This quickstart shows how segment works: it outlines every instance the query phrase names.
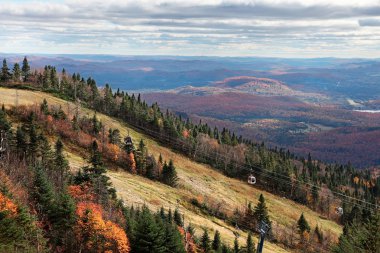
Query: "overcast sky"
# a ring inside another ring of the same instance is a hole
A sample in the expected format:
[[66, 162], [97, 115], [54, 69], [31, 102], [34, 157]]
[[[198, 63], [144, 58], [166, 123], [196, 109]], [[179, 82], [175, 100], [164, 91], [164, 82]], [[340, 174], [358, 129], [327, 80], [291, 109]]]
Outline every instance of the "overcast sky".
[[380, 0], [250, 0], [100, 0], [65, 0], [41, 1], [19, 0], [0, 0], [0, 53], [53, 53], [147, 55], [180, 55], [249, 56], [304, 57], [380, 57]]

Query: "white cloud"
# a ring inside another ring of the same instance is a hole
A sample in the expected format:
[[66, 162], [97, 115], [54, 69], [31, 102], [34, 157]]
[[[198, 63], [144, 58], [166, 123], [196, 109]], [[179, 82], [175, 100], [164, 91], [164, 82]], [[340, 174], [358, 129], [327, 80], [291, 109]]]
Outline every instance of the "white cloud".
[[286, 56], [324, 56], [380, 57], [379, 31], [380, 9], [380, 2], [375, 0], [350, 1], [312, 0], [199, 0], [188, 1], [178, 0], [143, 0], [139, 1], [125, 0], [105, 0], [27, 1], [0, 1], [0, 37], [2, 41], [0, 52], [61, 53], [170, 54], [250, 55], [271, 56], [279, 55]]

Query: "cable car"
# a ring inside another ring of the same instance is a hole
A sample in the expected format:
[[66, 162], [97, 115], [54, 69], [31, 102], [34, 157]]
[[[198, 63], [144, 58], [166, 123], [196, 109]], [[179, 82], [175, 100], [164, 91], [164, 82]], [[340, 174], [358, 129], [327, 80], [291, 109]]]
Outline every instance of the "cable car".
[[128, 153], [132, 152], [134, 149], [134, 147], [132, 139], [129, 134], [129, 130], [128, 133], [128, 134], [124, 139], [125, 146]]
[[340, 215], [343, 215], [343, 211], [344, 212], [342, 207], [337, 207], [336, 209], [336, 213]]
[[256, 185], [256, 177], [251, 174], [251, 175], [248, 176], [248, 184], [254, 185], [255, 183]]
[[126, 136], [128, 137], [125, 137], [125, 145], [132, 146], [133, 146], [132, 138], [130, 136]]

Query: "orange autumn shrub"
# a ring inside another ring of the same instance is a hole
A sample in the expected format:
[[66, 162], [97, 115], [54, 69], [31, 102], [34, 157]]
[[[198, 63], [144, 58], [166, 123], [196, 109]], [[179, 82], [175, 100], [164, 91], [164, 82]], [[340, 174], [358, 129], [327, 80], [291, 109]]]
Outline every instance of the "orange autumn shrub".
[[[183, 229], [182, 227], [178, 226], [178, 229], [181, 235], [184, 240], [185, 249], [187, 253], [196, 253], [198, 252], [196, 243], [195, 243], [193, 238], [191, 234]], [[186, 236], [185, 238], [185, 234], [186, 232]]]
[[13, 203], [14, 202], [0, 192], [0, 212], [7, 212], [9, 216], [11, 216], [12, 217], [17, 215], [17, 209], [18, 211], [17, 205]]
[[183, 129], [182, 136], [187, 139], [190, 135], [190, 134], [189, 130], [185, 129], [184, 131]]
[[135, 174], [137, 173], [136, 168], [136, 163], [135, 158], [133, 152], [132, 152], [128, 154], [128, 158], [130, 162], [130, 169], [131, 173]]
[[92, 251], [103, 252], [113, 252], [126, 253], [130, 252], [130, 246], [128, 238], [123, 229], [116, 224], [109, 220], [105, 221], [103, 218], [103, 211], [101, 206], [92, 202], [78, 202], [76, 212], [79, 218], [76, 230], [77, 238], [81, 245], [84, 251], [91, 249]]
[[109, 143], [106, 145], [105, 152], [105, 156], [112, 160], [114, 162], [118, 161], [119, 158], [121, 153], [121, 149], [118, 145]]
[[80, 201], [94, 201], [95, 199], [95, 197], [93, 193], [91, 193], [91, 186], [88, 184], [82, 184], [80, 185], [72, 185], [68, 186], [68, 192], [75, 200]]
[[116, 247], [119, 252], [129, 252], [130, 250], [129, 241], [125, 231], [116, 224], [110, 221], [106, 221], [106, 226], [105, 237], [111, 242], [116, 242], [116, 245], [114, 245], [113, 246], [114, 249]]

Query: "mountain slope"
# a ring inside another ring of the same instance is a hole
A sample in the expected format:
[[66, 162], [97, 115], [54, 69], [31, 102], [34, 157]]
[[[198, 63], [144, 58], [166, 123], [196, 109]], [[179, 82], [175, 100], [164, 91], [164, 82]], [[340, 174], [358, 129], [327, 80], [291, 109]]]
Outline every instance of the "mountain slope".
[[[261, 192], [265, 195], [271, 218], [275, 224], [288, 227], [295, 224], [300, 214], [304, 212], [312, 228], [317, 224], [325, 231], [330, 230], [332, 235], [336, 237], [341, 233], [341, 227], [333, 222], [322, 218], [316, 213], [305, 207], [294, 202], [254, 188], [241, 181], [224, 176], [210, 167], [203, 164], [195, 163], [188, 158], [173, 151], [159, 144], [147, 136], [134, 130], [126, 124], [104, 115], [97, 113], [98, 118], [108, 127], [118, 128], [124, 137], [128, 132], [136, 142], [143, 138], [150, 152], [157, 158], [160, 153], [167, 159], [173, 159], [176, 165], [179, 178], [180, 187], [175, 189], [139, 176], [132, 175], [116, 168], [108, 173], [120, 196], [125, 202], [137, 205], [146, 203], [150, 208], [156, 209], [162, 206], [173, 209], [178, 206], [185, 215], [186, 223], [190, 222], [196, 227], [199, 234], [202, 227], [220, 231], [223, 239], [231, 243], [234, 238], [233, 232], [235, 229], [221, 220], [203, 214], [190, 204], [190, 199], [194, 197], [205, 199], [208, 203], [215, 202], [221, 202], [228, 213], [232, 212], [237, 208], [241, 208], [248, 202], [256, 203]], [[45, 97], [50, 105], [60, 105], [71, 116], [73, 112], [74, 104], [54, 97], [45, 93], [22, 90], [18, 90], [18, 105], [35, 104], [40, 104]], [[16, 104], [16, 90], [0, 88], [0, 103], [10, 106]], [[67, 149], [68, 155], [73, 168], [77, 168], [84, 164], [85, 160], [75, 150]], [[277, 245], [266, 242], [266, 252], [288, 252]], [[83, 108], [81, 114], [92, 116], [94, 112]], [[240, 239], [242, 243], [245, 239], [243, 235]]]

